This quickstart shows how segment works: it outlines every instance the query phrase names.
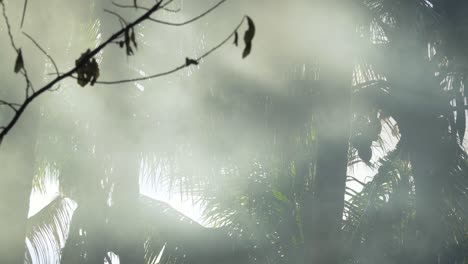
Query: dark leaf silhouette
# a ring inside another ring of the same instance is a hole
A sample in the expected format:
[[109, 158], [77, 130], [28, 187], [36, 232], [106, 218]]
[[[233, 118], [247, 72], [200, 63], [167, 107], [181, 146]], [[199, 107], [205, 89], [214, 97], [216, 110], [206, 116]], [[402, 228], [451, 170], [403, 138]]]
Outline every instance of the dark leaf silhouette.
[[14, 71], [16, 73], [18, 73], [20, 70], [24, 68], [24, 63], [22, 55], [22, 52], [20, 48], [18, 51], [18, 53], [15, 64]]
[[126, 52], [127, 56], [129, 56], [133, 55], [133, 50], [131, 46], [131, 43], [130, 34], [129, 30], [126, 30], [124, 34], [124, 39], [126, 48]]
[[370, 147], [366, 147], [358, 150], [358, 155], [359, 157], [364, 163], [369, 164], [371, 159], [372, 159], [372, 149]]
[[247, 16], [248, 28], [244, 36], [245, 48], [243, 52], [243, 56], [241, 57], [245, 58], [251, 53], [252, 47], [252, 41], [255, 35], [255, 31], [256, 31], [254, 22], [253, 21], [250, 17]]
[[130, 39], [134, 47], [136, 48], [138, 47], [137, 43], [135, 39], [135, 33], [133, 27], [131, 30]]
[[239, 32], [235, 31], [234, 38], [234, 44], [237, 48], [238, 44], [238, 37], [239, 39], [238, 33]]
[[87, 57], [90, 52], [89, 48], [86, 52], [81, 55], [79, 59], [75, 61], [75, 65], [80, 67], [77, 70], [77, 80], [79, 85], [83, 87], [87, 85], [89, 83], [92, 85], [94, 85], [98, 78], [100, 74], [99, 66], [94, 58], [87, 58]]
[[372, 148], [371, 150], [372, 143], [372, 139], [366, 134], [359, 134], [359, 135], [352, 137], [351, 142], [353, 147], [358, 151], [358, 155], [361, 160], [367, 164], [368, 163], [369, 163], [372, 158]]
[[199, 64], [198, 61], [187, 57], [186, 60], [186, 66], [194, 65], [198, 65]]

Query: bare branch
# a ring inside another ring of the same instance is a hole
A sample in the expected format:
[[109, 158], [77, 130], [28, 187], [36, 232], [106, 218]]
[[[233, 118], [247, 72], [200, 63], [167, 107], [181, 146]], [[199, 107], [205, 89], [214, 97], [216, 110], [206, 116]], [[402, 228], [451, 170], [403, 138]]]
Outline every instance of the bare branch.
[[171, 22], [154, 19], [150, 17], [149, 20], [157, 23], [172, 26], [183, 26], [189, 24], [198, 20], [204, 17], [216, 9], [222, 4], [226, 2], [228, 0], [222, 0], [220, 1], [212, 7], [206, 10], [206, 11], [199, 15], [193, 18], [183, 22]]
[[29, 95], [30, 89], [33, 94], [35, 91], [34, 87], [31, 81], [30, 81], [26, 66], [24, 65], [22, 68], [22, 72], [21, 72], [26, 82], [26, 98], [30, 96]]
[[41, 52], [50, 60], [54, 67], [57, 74], [58, 76], [59, 74], [59, 70], [57, 65], [54, 60], [38, 43], [35, 39], [26, 33], [24, 32], [22, 32], [26, 37], [30, 39]]
[[[18, 56], [20, 55], [21, 51], [16, 45], [11, 31], [11, 25], [10, 25], [8, 17], [6, 13], [6, 7], [4, 2], [0, 0], [0, 4], [2, 5], [2, 12], [7, 28], [7, 30], [9, 37], [11, 45], [16, 52]], [[26, 67], [24, 65], [21, 67], [22, 71], [21, 73], [25, 79], [26, 83], [26, 97], [30, 97], [29, 96], [30, 89], [34, 94], [35, 91], [33, 85], [30, 80], [29, 77]]]
[[23, 11], [22, 15], [21, 24], [21, 29], [23, 26], [25, 17], [28, 1], [29, 0], [25, 0], [24, 3]]
[[0, 100], [0, 106], [5, 105], [9, 107], [15, 112], [19, 111], [18, 110], [18, 107], [20, 107], [20, 104], [12, 103], [2, 100]]
[[[19, 104], [15, 104], [4, 101], [0, 101], [0, 103], [9, 107], [16, 112], [6, 126], [0, 127], [0, 144], [6, 136], [16, 124], [30, 104], [38, 97], [46, 91], [52, 91], [54, 86], [58, 84], [63, 80], [70, 77], [74, 78], [76, 73], [95, 56], [111, 43], [115, 43], [118, 39], [122, 37], [136, 26], [146, 20], [152, 20], [151, 15], [160, 10], [165, 10], [169, 4], [175, 0], [159, 0], [152, 8], [143, 8], [147, 11], [132, 22], [127, 24], [108, 38], [108, 39], [92, 50], [89, 50], [80, 57], [75, 64], [75, 66], [66, 72], [60, 73], [56, 64], [52, 58], [32, 37], [25, 33], [22, 33], [27, 37], [50, 59], [56, 71], [56, 77], [48, 83], [36, 91], [33, 89], [32, 84], [29, 80], [27, 72], [24, 66], [21, 72], [24, 76], [27, 82], [26, 97], [23, 103]], [[185, 63], [169, 71], [141, 78], [107, 82], [105, 81], [95, 83], [108, 84], [126, 83], [136, 81], [147, 80], [170, 74], [192, 65], [197, 65], [203, 59], [227, 43], [235, 34], [247, 17], [244, 17], [231, 34], [217, 45], [202, 55], [195, 59], [186, 58]], [[171, 24], [181, 26], [195, 21], [203, 17], [208, 14], [227, 0], [222, 0], [203, 13], [196, 17], [187, 21], [180, 23], [173, 23]], [[12, 46], [17, 53], [21, 51], [16, 47], [11, 31], [10, 25], [6, 14], [4, 1], [0, 1], [3, 8], [3, 15], [7, 24], [8, 32]], [[116, 15], [123, 20], [118, 14], [111, 11], [106, 11], [112, 14]], [[33, 91], [29, 96], [29, 89]], [[136, 7], [142, 9], [141, 7]]]
[[173, 13], [177, 13], [181, 11], [181, 8], [173, 9], [167, 8], [163, 8], [164, 11]]
[[[174, 0], [169, 0], [163, 5], [164, 0], [160, 0], [149, 10], [133, 22], [129, 24], [125, 27], [115, 33], [111, 36], [104, 42], [93, 50], [88, 53], [84, 58], [71, 69], [63, 74], [58, 76], [53, 80], [38, 90], [34, 92], [29, 96], [27, 96], [24, 102], [17, 108], [14, 116], [9, 122], [0, 132], [0, 145], [4, 138], [9, 132], [16, 124], [28, 106], [39, 96], [45, 92], [49, 90], [64, 79], [70, 77], [88, 61], [96, 55], [109, 44], [122, 35], [126, 31], [142, 22], [150, 17], [150, 15], [157, 11], [163, 6], [168, 4]], [[3, 7], [3, 14], [7, 22], [8, 20], [6, 16], [4, 1], [2, 1], [1, 3]], [[11, 35], [11, 31], [9, 34]]]
[[117, 13], [107, 9], [104, 9], [104, 12], [106, 12], [110, 14], [114, 15], [118, 18], [121, 23], [126, 26], [127, 24], [126, 20], [120, 15]]
[[0, 1], [1, 6], [2, 4], [3, 15], [7, 28], [7, 30], [11, 44], [11, 45], [15, 50], [18, 54], [19, 50], [16, 45], [14, 41], [14, 39], [11, 30], [11, 26], [9, 22], [9, 20], [6, 13], [6, 7], [4, 2], [2, 1]]
[[[184, 63], [170, 70], [148, 76], [128, 79], [124, 79], [115, 81], [96, 81], [97, 84], [106, 84], [104, 85], [117, 84], [128, 83], [132, 82], [149, 80], [152, 79], [172, 74], [185, 68], [190, 66], [192, 64]], [[229, 35], [222, 41], [217, 45], [197, 58], [192, 60], [199, 62], [204, 58], [208, 56], [224, 45], [234, 36], [236, 31], [241, 27], [244, 22], [246, 18], [245, 16], [232, 32], [230, 35]]]
[[[114, 2], [112, 2], [112, 4], [118, 7], [123, 8], [129, 8], [136, 9], [134, 8], [145, 10], [149, 10], [149, 8], [145, 7], [137, 6], [135, 7], [135, 5], [125, 5]], [[161, 10], [162, 10], [173, 13], [177, 13], [181, 11], [181, 8], [173, 9], [168, 8], [166, 7], [162, 7]]]

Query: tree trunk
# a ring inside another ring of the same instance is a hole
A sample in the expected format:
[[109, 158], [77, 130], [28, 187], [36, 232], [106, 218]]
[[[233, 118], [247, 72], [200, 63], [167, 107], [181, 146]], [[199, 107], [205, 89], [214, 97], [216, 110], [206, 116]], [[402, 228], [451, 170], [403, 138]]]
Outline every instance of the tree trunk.
[[115, 188], [113, 194], [113, 199], [115, 203], [112, 217], [116, 225], [113, 228], [117, 242], [117, 246], [116, 250], [122, 264], [145, 264], [144, 244], [145, 239], [142, 227], [144, 223], [141, 218], [139, 198], [139, 155], [135, 152], [131, 151], [130, 153], [124, 152], [116, 159], [118, 162], [115, 167], [118, 170], [116, 171]]
[[317, 3], [312, 14], [316, 20], [315, 26], [310, 34], [314, 34], [314, 43], [320, 68], [319, 77], [319, 98], [317, 125], [317, 157], [313, 188], [305, 200], [304, 226], [305, 258], [305, 263], [324, 264], [342, 263], [341, 230], [346, 180], [350, 127], [350, 109], [352, 76], [353, 70], [352, 47], [355, 22], [351, 19], [348, 1], [333, 0], [325, 2], [321, 1]]
[[[441, 120], [434, 115], [427, 115], [428, 111], [420, 111], [421, 115], [414, 116], [406, 115], [404, 119], [400, 119], [399, 124], [403, 140], [407, 149], [409, 156], [415, 181], [416, 207], [416, 223], [414, 233], [417, 242], [414, 249], [414, 258], [413, 263], [429, 264], [434, 263], [439, 263], [439, 257], [443, 251], [444, 243], [447, 233], [443, 222], [444, 214], [444, 194], [443, 192], [444, 180], [449, 173], [450, 167], [450, 162], [454, 160], [455, 154], [449, 147], [450, 142], [443, 142], [443, 135], [444, 129], [439, 129]], [[452, 150], [456, 152], [456, 147]]]
[[309, 204], [307, 209], [305, 225], [310, 225], [309, 228], [305, 227], [306, 232], [305, 241], [310, 250], [306, 250], [306, 263], [340, 263], [340, 248], [341, 238], [340, 234], [344, 204], [344, 196], [345, 192], [350, 123], [349, 118], [350, 97], [349, 90], [351, 81], [350, 77], [345, 81], [332, 83], [327, 89], [336, 91], [335, 92], [324, 95], [325, 101], [334, 103], [321, 111], [323, 118], [319, 124], [317, 136], [317, 155], [316, 168], [314, 180], [314, 190], [307, 199]]

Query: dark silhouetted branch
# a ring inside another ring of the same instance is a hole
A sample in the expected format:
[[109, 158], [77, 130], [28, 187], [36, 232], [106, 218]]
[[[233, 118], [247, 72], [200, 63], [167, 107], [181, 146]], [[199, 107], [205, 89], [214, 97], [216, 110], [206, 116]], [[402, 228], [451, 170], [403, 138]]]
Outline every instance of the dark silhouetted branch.
[[175, 26], [183, 26], [189, 24], [198, 20], [204, 17], [220, 6], [222, 4], [228, 0], [222, 0], [220, 1], [212, 7], [201, 14], [189, 20], [182, 22], [171, 22], [159, 20], [151, 18], [149, 18], [149, 20], [157, 23], [166, 25]]
[[126, 20], [120, 15], [117, 13], [107, 9], [104, 9], [104, 12], [106, 12], [115, 16], [116, 16], [123, 25], [126, 26], [127, 24]]
[[[7, 27], [7, 30], [10, 42], [18, 57], [21, 53], [21, 49], [18, 48], [15, 43], [13, 35], [11, 31], [11, 26], [8, 17], [6, 13], [6, 7], [4, 2], [0, 1], [1, 6], [2, 4], [2, 11], [3, 17]], [[26, 67], [23, 65], [20, 70], [21, 70], [21, 73], [25, 79], [26, 83], [26, 97], [30, 96], [29, 95], [30, 89], [34, 94], [34, 89], [33, 85], [30, 81]], [[0, 139], [0, 144], [1, 142], [1, 137]]]
[[[124, 8], [140, 9], [148, 11], [150, 9], [146, 7], [137, 6], [136, 8], [135, 5], [125, 5], [114, 2], [111, 3], [117, 7]], [[173, 9], [168, 8], [166, 7], [162, 7], [161, 10], [162, 10], [173, 13], [177, 13], [181, 11], [181, 8]]]
[[20, 107], [20, 104], [12, 103], [2, 100], [0, 100], [0, 106], [1, 106], [5, 105], [9, 107], [15, 112], [19, 111], [18, 110], [18, 107]]
[[[212, 7], [206, 10], [206, 11], [195, 17], [186, 21], [180, 22], [172, 22], [160, 20], [152, 18], [149, 18], [149, 20], [157, 23], [172, 26], [182, 26], [193, 23], [194, 22], [204, 17], [216, 9], [222, 4], [226, 2], [228, 0], [221, 0], [216, 4]], [[135, 6], [133, 5], [124, 5], [113, 2], [114, 5], [121, 8], [135, 8]], [[147, 10], [147, 8], [138, 6], [137, 9]], [[174, 10], [178, 12], [180, 9], [178, 10]]]
[[[136, 6], [132, 7], [146, 10], [146, 12], [129, 24], [119, 15], [111, 11], [106, 12], [116, 15], [120, 20], [125, 22], [124, 26], [105, 41], [93, 50], [89, 50], [80, 57], [75, 64], [75, 66], [66, 72], [60, 73], [58, 68], [52, 57], [30, 36], [23, 32], [23, 34], [31, 40], [35, 45], [52, 63], [56, 71], [56, 77], [48, 83], [43, 86], [36, 91], [29, 79], [26, 69], [23, 64], [20, 70], [14, 70], [17, 72], [21, 71], [26, 80], [27, 85], [26, 90], [26, 99], [20, 104], [15, 104], [4, 101], [0, 101], [0, 105], [6, 105], [16, 112], [9, 122], [4, 126], [0, 126], [0, 144], [6, 136], [16, 124], [30, 104], [38, 97], [46, 91], [51, 91], [54, 86], [58, 84], [63, 80], [70, 77], [73, 78], [85, 65], [89, 64], [92, 59], [108, 45], [123, 37], [127, 37], [126, 34], [136, 26], [146, 20], [152, 20], [151, 15], [160, 10], [168, 10], [167, 6], [175, 0], [159, 0], [155, 5], [150, 8], [143, 8]], [[169, 71], [141, 78], [107, 82], [103, 81], [95, 83], [110, 84], [124, 83], [151, 79], [170, 74], [192, 65], [197, 65], [203, 59], [227, 43], [235, 34], [247, 17], [244, 17], [232, 33], [225, 39], [217, 45], [202, 55], [195, 59], [186, 58], [185, 63]], [[7, 25], [7, 29], [11, 44], [17, 53], [19, 58], [22, 50], [18, 49], [14, 41], [7, 15], [4, 1], [0, 1], [3, 9], [3, 15]], [[207, 15], [227, 0], [222, 0], [198, 16], [182, 23], [172, 23], [172, 25], [179, 26], [191, 23]], [[31, 89], [32, 94], [28, 94]], [[118, 7], [119, 5], [114, 3]]]
[[[143, 81], [152, 79], [164, 76], [169, 75], [176, 72], [195, 64], [196, 63], [189, 63], [185, 62], [185, 63], [178, 66], [170, 70], [163, 72], [147, 76], [134, 78], [118, 80], [114, 81], [96, 81], [97, 84], [102, 84], [106, 85], [117, 84], [127, 83], [139, 81]], [[196, 58], [191, 60], [196, 62], [197, 65], [203, 58], [208, 56], [215, 51], [220, 48], [228, 42], [235, 34], [245, 21], [246, 17], [245, 16], [232, 32], [230, 35], [229, 35], [222, 41], [211, 49], [200, 56]]]
[[15, 50], [18, 54], [18, 49], [14, 41], [14, 39], [11, 30], [11, 26], [9, 22], [9, 20], [6, 13], [6, 7], [4, 2], [2, 1], [0, 1], [0, 3], [2, 6], [2, 12], [7, 28], [7, 30], [11, 44], [11, 45]]
[[24, 3], [23, 11], [22, 15], [21, 24], [21, 28], [22, 28], [24, 23], [26, 11], [27, 10], [28, 0], [25, 0]]
[[54, 67], [55, 70], [57, 75], [59, 75], [59, 69], [56, 63], [52, 57], [41, 47], [35, 39], [28, 34], [24, 32], [23, 33], [24, 35], [32, 41], [35, 45], [50, 61]]
[[[141, 16], [134, 21], [118, 31], [111, 36], [103, 43], [88, 53], [82, 58], [81, 62], [76, 64], [73, 68], [63, 74], [58, 76], [50, 82], [30, 95], [28, 92], [26, 98], [22, 104], [16, 109], [15, 114], [5, 127], [0, 132], [0, 145], [6, 136], [16, 124], [28, 106], [39, 96], [53, 87], [64, 79], [70, 77], [88, 61], [96, 55], [110, 43], [111, 43], [125, 33], [129, 29], [134, 27], [145, 20], [146, 20], [164, 4], [161, 3], [165, 0], [161, 0], [154, 5], [154, 6]], [[18, 51], [14, 43], [5, 9], [5, 2], [1, 2], [3, 9], [3, 14], [8, 28], [8, 32], [13, 47]], [[165, 5], [166, 5], [174, 0], [169, 0]], [[30, 85], [29, 78], [26, 78], [28, 83]], [[32, 86], [28, 85], [27, 90]]]

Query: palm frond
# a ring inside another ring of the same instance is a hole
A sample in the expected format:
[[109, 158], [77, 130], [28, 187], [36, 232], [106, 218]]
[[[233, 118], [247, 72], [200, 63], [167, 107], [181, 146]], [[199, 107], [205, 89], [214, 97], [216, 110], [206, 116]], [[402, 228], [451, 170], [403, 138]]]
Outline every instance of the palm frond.
[[27, 226], [27, 233], [26, 235], [30, 259], [27, 259], [27, 263], [58, 263], [61, 249], [64, 245], [68, 235], [69, 227], [73, 212], [77, 205], [70, 199], [57, 195], [49, 204], [40, 211], [28, 219]]
[[235, 244], [232, 238], [228, 236], [225, 230], [216, 228], [206, 228], [202, 226], [195, 221], [180, 213], [164, 202], [158, 201], [145, 196], [141, 196], [140, 203], [141, 204], [144, 221], [148, 225], [144, 228], [147, 235], [145, 246], [145, 258], [148, 263], [156, 263], [156, 259], [161, 263], [216, 263], [220, 262], [227, 263], [235, 263], [242, 262], [243, 252], [235, 249]]

